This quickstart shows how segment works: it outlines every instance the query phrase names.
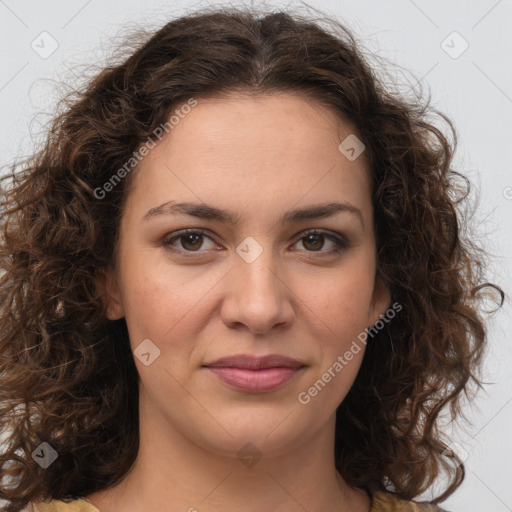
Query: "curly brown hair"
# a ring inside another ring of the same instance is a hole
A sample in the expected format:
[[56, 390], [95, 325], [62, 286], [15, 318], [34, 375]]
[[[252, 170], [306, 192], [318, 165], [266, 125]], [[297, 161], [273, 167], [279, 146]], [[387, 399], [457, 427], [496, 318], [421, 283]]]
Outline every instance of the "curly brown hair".
[[[27, 160], [12, 165], [3, 179], [0, 262], [0, 428], [5, 446], [0, 458], [0, 497], [8, 501], [5, 512], [16, 512], [35, 500], [79, 498], [119, 483], [131, 468], [138, 453], [138, 375], [131, 350], [125, 320], [109, 321], [94, 284], [98, 268], [115, 268], [121, 214], [134, 170], [99, 199], [97, 192], [169, 118], [174, 108], [192, 98], [199, 99], [236, 91], [257, 94], [288, 91], [306, 94], [354, 124], [364, 145], [372, 180], [372, 197], [378, 256], [377, 273], [403, 310], [369, 342], [358, 376], [336, 413], [335, 466], [348, 485], [397, 493], [402, 499], [411, 499], [430, 488], [443, 470], [451, 476], [446, 491], [432, 502], [436, 503], [451, 495], [464, 479], [464, 463], [448, 448], [439, 427], [439, 414], [449, 405], [452, 419], [463, 415], [461, 400], [474, 382], [481, 388], [480, 372], [487, 338], [482, 305], [484, 287], [502, 306], [505, 295], [499, 286], [484, 281], [486, 254], [468, 234], [468, 218], [469, 179], [450, 167], [458, 139], [452, 122], [423, 99], [420, 82], [413, 98], [395, 93], [373, 69], [351, 32], [340, 22], [288, 13], [223, 8], [197, 11], [170, 22], [143, 41], [118, 64], [104, 67], [86, 86], [61, 100], [65, 110], [54, 116], [44, 146]], [[44, 469], [30, 455], [44, 441], [58, 453], [58, 459]], [[453, 142], [428, 117], [434, 113], [446, 121], [453, 134]]]

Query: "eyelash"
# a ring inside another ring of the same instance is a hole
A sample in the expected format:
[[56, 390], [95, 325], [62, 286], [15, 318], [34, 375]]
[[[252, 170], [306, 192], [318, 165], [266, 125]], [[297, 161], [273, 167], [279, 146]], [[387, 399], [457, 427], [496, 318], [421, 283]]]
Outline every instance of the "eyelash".
[[[334, 242], [335, 246], [333, 249], [326, 251], [306, 251], [314, 254], [327, 255], [338, 254], [350, 247], [349, 241], [342, 235], [337, 235], [329, 231], [318, 229], [310, 229], [303, 232], [301, 237], [297, 239], [295, 243], [310, 235], [323, 235], [327, 239]], [[170, 250], [179, 252], [186, 255], [188, 257], [193, 257], [197, 254], [204, 252], [200, 250], [194, 251], [183, 249], [177, 249], [172, 246], [173, 242], [188, 234], [200, 234], [205, 236], [214, 242], [211, 236], [209, 236], [205, 230], [199, 229], [185, 229], [178, 232], [169, 237], [166, 237], [162, 242], [163, 245]]]

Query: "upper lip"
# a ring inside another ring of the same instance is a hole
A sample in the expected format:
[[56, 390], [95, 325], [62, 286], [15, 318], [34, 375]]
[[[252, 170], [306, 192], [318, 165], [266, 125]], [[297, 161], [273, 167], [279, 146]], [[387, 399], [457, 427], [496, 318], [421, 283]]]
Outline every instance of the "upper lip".
[[296, 360], [288, 357], [276, 354], [272, 354], [261, 357], [248, 354], [241, 354], [232, 356], [225, 357], [204, 365], [208, 367], [230, 367], [256, 370], [281, 367], [292, 368], [299, 368], [305, 365]]

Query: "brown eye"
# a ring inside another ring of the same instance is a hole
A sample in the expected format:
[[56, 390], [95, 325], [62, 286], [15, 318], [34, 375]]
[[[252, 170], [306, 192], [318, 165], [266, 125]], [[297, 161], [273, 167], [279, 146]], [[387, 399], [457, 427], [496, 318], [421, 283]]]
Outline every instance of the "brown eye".
[[181, 241], [183, 249], [195, 251], [200, 248], [203, 242], [203, 234], [186, 234], [179, 237]]
[[[205, 252], [200, 250], [207, 239], [213, 244], [209, 248], [215, 245], [212, 239], [200, 230], [185, 230], [163, 240], [162, 244], [169, 248], [184, 252]], [[181, 247], [176, 245], [176, 242], [180, 242]]]
[[[328, 232], [316, 230], [306, 232], [297, 243], [300, 241], [307, 252], [317, 252], [323, 254], [338, 253], [343, 249], [347, 249], [350, 245], [347, 239], [343, 236]], [[333, 245], [330, 249], [322, 250], [327, 240], [329, 242]]]
[[319, 234], [313, 234], [302, 238], [304, 247], [308, 250], [316, 251], [321, 249], [324, 244], [324, 236]]
[[[201, 230], [196, 230], [190, 229], [178, 232], [166, 238], [162, 242], [163, 245], [171, 250], [183, 253], [200, 253], [206, 250], [214, 248], [216, 244], [211, 237]], [[351, 246], [348, 241], [343, 235], [336, 234], [329, 232], [316, 230], [312, 230], [305, 233], [296, 243], [302, 242], [305, 252], [310, 252], [328, 255], [334, 253], [339, 253], [342, 249], [346, 249]], [[328, 241], [332, 246], [326, 250], [322, 250]], [[210, 247], [203, 247], [206, 241], [210, 242]], [[179, 242], [179, 247], [176, 242]]]

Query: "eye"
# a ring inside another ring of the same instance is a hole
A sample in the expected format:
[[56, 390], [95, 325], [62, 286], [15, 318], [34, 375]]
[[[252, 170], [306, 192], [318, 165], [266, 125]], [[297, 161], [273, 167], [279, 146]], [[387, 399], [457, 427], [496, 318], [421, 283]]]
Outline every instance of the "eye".
[[[345, 236], [324, 230], [312, 229], [302, 233], [303, 234], [294, 245], [301, 242], [306, 251], [323, 254], [339, 253], [344, 249], [350, 248], [350, 244]], [[210, 241], [210, 247], [206, 247], [206, 250], [214, 248], [216, 245], [212, 238], [206, 234], [205, 230], [197, 229], [187, 229], [178, 232], [164, 239], [162, 243], [164, 246], [182, 253], [196, 253], [205, 252], [200, 250], [206, 240]], [[326, 239], [331, 243], [332, 248], [328, 250], [320, 250], [325, 244]], [[175, 245], [178, 241], [181, 247]]]
[[213, 245], [215, 245], [211, 237], [208, 236], [203, 230], [195, 229], [196, 230], [189, 229], [177, 232], [174, 236], [164, 239], [162, 243], [165, 246], [170, 246], [171, 248], [175, 248], [175, 241], [179, 241], [181, 246], [178, 250], [183, 250], [186, 252], [204, 252], [199, 250], [203, 244], [205, 238], [211, 241]]
[[[301, 242], [308, 252], [318, 252], [324, 254], [340, 253], [342, 249], [347, 249], [350, 245], [347, 239], [342, 235], [323, 230], [313, 229], [304, 232], [298, 242]], [[334, 246], [329, 250], [320, 250], [320, 248], [324, 246], [326, 238]]]

